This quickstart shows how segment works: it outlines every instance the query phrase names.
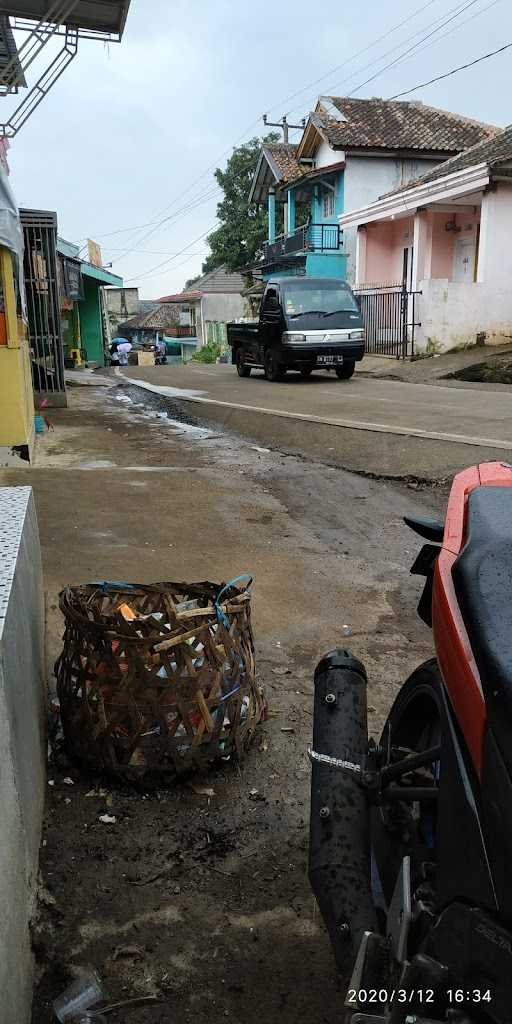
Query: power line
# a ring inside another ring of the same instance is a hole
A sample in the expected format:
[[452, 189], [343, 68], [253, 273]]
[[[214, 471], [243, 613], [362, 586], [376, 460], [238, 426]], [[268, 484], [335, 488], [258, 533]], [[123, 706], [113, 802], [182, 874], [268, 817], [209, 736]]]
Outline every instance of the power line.
[[[153, 255], [176, 256], [180, 254], [176, 252], [157, 250], [147, 250], [143, 249], [141, 250], [134, 250], [134, 252]], [[106, 247], [104, 249], [102, 246], [102, 251], [105, 253], [114, 254], [123, 251], [120, 249], [114, 249]], [[207, 257], [208, 252], [204, 251], [199, 251], [190, 255], [201, 256]]]
[[450, 17], [443, 22], [438, 27], [421, 39], [415, 44], [394, 60], [364, 81], [357, 86], [350, 94], [352, 96], [368, 84], [395, 65], [400, 60], [407, 55], [423, 42], [452, 21], [469, 8], [480, 0], [469, 0], [458, 12], [452, 13]]
[[[413, 40], [417, 40], [407, 51], [399, 53], [395, 60], [397, 63], [404, 59], [406, 55], [417, 49], [425, 40], [438, 32], [447, 24], [446, 15], [453, 16], [448, 20], [452, 20], [462, 14], [466, 7], [478, 2], [480, 0], [470, 0], [469, 4], [464, 0], [460, 0], [457, 4], [439, 17], [428, 23], [377, 57], [373, 59], [361, 68], [356, 69], [337, 83], [330, 87], [330, 91], [339, 89], [359, 75], [372, 68], [402, 47]], [[380, 68], [373, 77], [377, 77], [386, 68]], [[433, 30], [426, 36], [422, 35], [428, 28]], [[293, 108], [290, 113], [293, 114], [297, 108]], [[423, 37], [418, 39], [418, 35]], [[356, 87], [355, 92], [360, 87]]]
[[[107, 238], [116, 235], [133, 231], [134, 232], [161, 223], [156, 219], [154, 219], [139, 225], [132, 225], [124, 228], [120, 228], [108, 233], [95, 233], [93, 238], [98, 239]], [[210, 184], [207, 189], [192, 200], [204, 198], [207, 199], [212, 197], [216, 194], [220, 194], [220, 190]], [[87, 238], [80, 238], [78, 242], [87, 242]], [[188, 203], [187, 206], [181, 209], [188, 209]], [[82, 245], [82, 249], [86, 247]], [[176, 213], [181, 212], [176, 210]]]
[[511, 42], [474, 60], [451, 70], [441, 75], [435, 77], [416, 86], [393, 96], [389, 99], [397, 99], [405, 95], [412, 93], [418, 89], [434, 83], [451, 76], [463, 70], [465, 70], [481, 62], [507, 50], [512, 47], [512, 42]]
[[[186, 244], [183, 249], [179, 251], [176, 255], [150, 268], [142, 274], [137, 275], [136, 277], [128, 278], [127, 281], [142, 280], [153, 274], [153, 272], [162, 268], [172, 262], [178, 256], [186, 252], [188, 248], [204, 238], [217, 227], [217, 222], [216, 222], [211, 226], [202, 234], [192, 241]], [[189, 254], [191, 259], [193, 254]]]
[[[295, 98], [326, 79], [349, 63], [355, 60], [387, 38], [418, 15], [439, 0], [430, 0], [428, 2], [417, 9], [396, 25], [380, 36], [371, 43], [340, 64], [334, 67], [318, 78], [309, 83], [299, 90], [270, 107], [269, 110], [277, 109]], [[295, 107], [290, 113], [294, 113], [300, 107]]]
[[[448, 13], [450, 15], [447, 19], [441, 16], [445, 20], [441, 20], [438, 18], [420, 30], [415, 33], [407, 39], [401, 42], [398, 46], [403, 46], [403, 43], [415, 38], [422, 32], [424, 32], [426, 28], [430, 28], [433, 24], [435, 27], [426, 35], [424, 35], [416, 42], [404, 52], [399, 54], [396, 58], [387, 65], [379, 70], [367, 80], [355, 88], [351, 94], [358, 91], [371, 81], [372, 81], [391, 67], [402, 62], [414, 51], [418, 49], [425, 41], [438, 33], [445, 26], [457, 18], [466, 10], [475, 5], [480, 0], [469, 0], [469, 2], [463, 3], [461, 7], [460, 3], [457, 7], [451, 9]], [[142, 237], [134, 241], [134, 243], [118, 257], [116, 258], [116, 262], [135, 251], [137, 251], [136, 247], [139, 245], [154, 233], [161, 226], [169, 221], [177, 218], [181, 211], [187, 212], [191, 209], [200, 204], [200, 201], [208, 201], [204, 200], [192, 199], [190, 204], [184, 207], [179, 211], [166, 218], [163, 218], [153, 225], [151, 221], [147, 226], [151, 226], [151, 230]], [[404, 24], [423, 10], [432, 5], [435, 0], [429, 0], [429, 3], [426, 4], [408, 18], [399, 23], [395, 28], [390, 30], [382, 36], [377, 39], [374, 43], [365, 48], [366, 50], [370, 49], [372, 45], [376, 45], [379, 40], [388, 36], [399, 27]], [[215, 164], [217, 161], [215, 163], [211, 164], [182, 194], [182, 196], [186, 194], [187, 191], [190, 191], [198, 181], [202, 180]], [[394, 52], [399, 47], [395, 46], [389, 51], [370, 63], [367, 68], [374, 66], [379, 61], [383, 60], [390, 53]], [[142, 278], [151, 273], [153, 269], [158, 269], [158, 267], [150, 270], [141, 275]], [[294, 95], [298, 95], [306, 90], [310, 86], [307, 86]], [[316, 82], [321, 80], [328, 76], [332, 72], [328, 72], [326, 75], [322, 76], [322, 79], [317, 79]], [[169, 209], [178, 199], [176, 199], [165, 209]], [[259, 121], [249, 126], [248, 132]], [[493, 5], [498, 0], [493, 0], [489, 7]], [[354, 72], [349, 78], [353, 78], [357, 72]], [[222, 155], [229, 151], [227, 148]], [[438, 42], [439, 38], [433, 41]], [[428, 47], [422, 47], [422, 49], [426, 49]], [[403, 95], [407, 93], [402, 93], [398, 95]], [[241, 139], [245, 137], [245, 133], [241, 138]], [[239, 139], [234, 145], [238, 144]], [[480, 14], [485, 12], [476, 12]], [[422, 86], [418, 86], [414, 88], [419, 88]], [[134, 280], [134, 278], [130, 278], [129, 280]], [[411, 92], [416, 90], [410, 89]], [[439, 76], [443, 78], [447, 76]], [[460, 24], [457, 29], [461, 27]], [[466, 19], [467, 21], [472, 19]], [[362, 69], [366, 71], [366, 68]], [[174, 257], [171, 258], [171, 262], [172, 260]], [[360, 52], [365, 52], [364, 50]], [[466, 22], [461, 23], [465, 24]], [[348, 79], [343, 80], [347, 81]]]
[[397, 67], [411, 59], [411, 56], [417, 57], [421, 53], [435, 45], [442, 40], [452, 35], [460, 30], [464, 26], [483, 14], [484, 14], [502, 0], [491, 0], [491, 2], [485, 7], [480, 10], [475, 12], [469, 17], [465, 19], [457, 25], [454, 26], [437, 38], [423, 46], [412, 55], [405, 56], [398, 62]]
[[[230, 150], [246, 139], [248, 135], [255, 127], [260, 125], [261, 119], [261, 115], [244, 130], [244, 134], [230, 146], [225, 149], [216, 159], [213, 163], [209, 165], [201, 175], [197, 178], [178, 196], [159, 213], [158, 218], [169, 209], [184, 196], [209, 173]], [[381, 41], [386, 38], [424, 10], [433, 5], [438, 0], [428, 0], [428, 2], [416, 10], [409, 16], [398, 23], [355, 55], [348, 59], [348, 61], [354, 60], [363, 53], [366, 52]], [[165, 219], [161, 220], [155, 219], [137, 227], [129, 228], [122, 228], [104, 235], [97, 237], [110, 237], [114, 234], [142, 230], [146, 227], [153, 227], [155, 228], [142, 238], [134, 239], [133, 246], [126, 250], [126, 254], [130, 253], [165, 222]], [[344, 65], [339, 65], [322, 76], [292, 95], [267, 108], [270, 110], [275, 109], [279, 104], [288, 102], [292, 98], [300, 94], [327, 77]], [[368, 66], [373, 66], [374, 62]]]
[[156, 231], [161, 226], [165, 223], [176, 220], [181, 216], [188, 213], [202, 204], [220, 196], [223, 192], [216, 188], [208, 194], [205, 193], [201, 199], [193, 199], [186, 205], [174, 213], [163, 219], [152, 229], [135, 242], [134, 245], [123, 251], [120, 256], [116, 257], [116, 262], [118, 262], [135, 251], [137, 246], [142, 243]]

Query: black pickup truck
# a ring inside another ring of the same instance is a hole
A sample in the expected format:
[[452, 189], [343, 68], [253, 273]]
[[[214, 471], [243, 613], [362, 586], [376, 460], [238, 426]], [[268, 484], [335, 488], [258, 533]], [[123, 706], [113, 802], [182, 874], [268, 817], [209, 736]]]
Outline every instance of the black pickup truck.
[[277, 381], [289, 370], [297, 370], [306, 378], [316, 369], [334, 370], [339, 379], [346, 380], [352, 376], [356, 361], [362, 360], [364, 353], [364, 325], [358, 302], [348, 284], [336, 278], [311, 278], [291, 276], [282, 276], [269, 281], [262, 296], [258, 321], [227, 324], [228, 339], [239, 376], [249, 378], [252, 367], [263, 367], [268, 380]]

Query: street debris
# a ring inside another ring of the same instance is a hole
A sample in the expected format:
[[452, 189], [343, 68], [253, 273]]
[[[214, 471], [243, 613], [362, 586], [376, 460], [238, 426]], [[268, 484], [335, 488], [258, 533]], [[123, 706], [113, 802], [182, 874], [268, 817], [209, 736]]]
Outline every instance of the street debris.
[[211, 798], [215, 796], [215, 790], [211, 787], [197, 785], [193, 783], [188, 783], [190, 789], [191, 789], [198, 795], [207, 796], [205, 797]]
[[77, 971], [77, 975], [61, 995], [53, 1002], [53, 1009], [58, 1021], [62, 1023], [79, 1019], [88, 1010], [106, 998], [99, 975], [92, 967], [80, 967]]
[[353, 631], [350, 626], [349, 626], [345, 624], [342, 627], [342, 632], [344, 636], [353, 636]]
[[272, 673], [277, 676], [284, 676], [292, 674], [290, 669], [280, 666], [272, 668]]
[[281, 727], [281, 732], [284, 733], [294, 733], [295, 731], [296, 730], [292, 727], [288, 726], [289, 727]]
[[249, 792], [249, 799], [253, 801], [261, 801], [263, 802], [267, 800], [264, 795], [256, 788], [252, 788]]
[[145, 951], [142, 947], [135, 945], [126, 945], [122, 946], [117, 946], [112, 954], [112, 958], [115, 962], [121, 958], [128, 958], [132, 959], [134, 958], [141, 959], [145, 956]]
[[72, 786], [74, 785], [74, 781], [68, 776], [63, 779], [63, 784], [70, 786]]
[[251, 449], [257, 452], [262, 454], [266, 454], [271, 452], [271, 449], [268, 448], [255, 445], [250, 445]]
[[112, 824], [116, 823], [117, 820], [115, 816], [107, 814], [104, 814], [99, 816], [98, 820], [103, 823], [108, 824]]

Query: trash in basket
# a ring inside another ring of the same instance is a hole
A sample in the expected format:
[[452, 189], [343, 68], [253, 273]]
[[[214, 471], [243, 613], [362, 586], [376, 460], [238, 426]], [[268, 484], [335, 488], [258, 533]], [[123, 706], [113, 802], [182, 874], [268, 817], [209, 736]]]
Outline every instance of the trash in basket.
[[152, 769], [172, 776], [209, 765], [218, 758], [243, 753], [265, 711], [265, 698], [256, 683], [253, 639], [251, 625], [251, 578], [245, 575], [223, 585], [210, 582], [139, 584], [104, 582], [65, 588], [58, 599], [65, 619], [64, 647], [55, 667], [64, 735], [69, 752], [91, 767], [129, 778], [140, 778]]

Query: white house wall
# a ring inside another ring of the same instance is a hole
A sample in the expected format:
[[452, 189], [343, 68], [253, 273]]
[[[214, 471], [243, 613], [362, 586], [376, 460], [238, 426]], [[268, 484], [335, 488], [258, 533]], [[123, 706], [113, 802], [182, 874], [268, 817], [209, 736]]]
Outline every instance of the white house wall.
[[[477, 343], [478, 335], [485, 334], [485, 344], [503, 344], [512, 337], [512, 301], [510, 287], [499, 283], [476, 283], [456, 282], [439, 279], [431, 279], [420, 282], [420, 295], [417, 310], [421, 325], [416, 332], [416, 350], [438, 353], [452, 349]], [[509, 270], [509, 283], [512, 278], [512, 274]]]
[[322, 140], [315, 154], [315, 165], [317, 169], [326, 166], [336, 163], [344, 159], [344, 154], [338, 150], [334, 150], [327, 142]]
[[512, 228], [512, 183], [500, 182], [494, 184], [493, 188], [484, 195], [482, 200], [478, 268], [478, 281], [494, 288], [498, 287], [504, 289], [504, 294], [510, 297], [512, 277], [512, 257], [511, 250]]
[[[364, 207], [386, 193], [422, 175], [439, 161], [420, 159], [403, 159], [387, 157], [351, 156], [346, 157], [346, 166], [344, 176], [344, 213]], [[347, 254], [347, 278], [350, 283], [355, 282], [357, 229], [354, 227], [344, 228], [344, 249]]]
[[202, 345], [207, 341], [207, 322], [226, 323], [243, 316], [244, 312], [244, 301], [241, 295], [236, 293], [212, 293], [204, 294], [201, 301], [201, 316], [204, 327], [204, 335], [200, 339]]

